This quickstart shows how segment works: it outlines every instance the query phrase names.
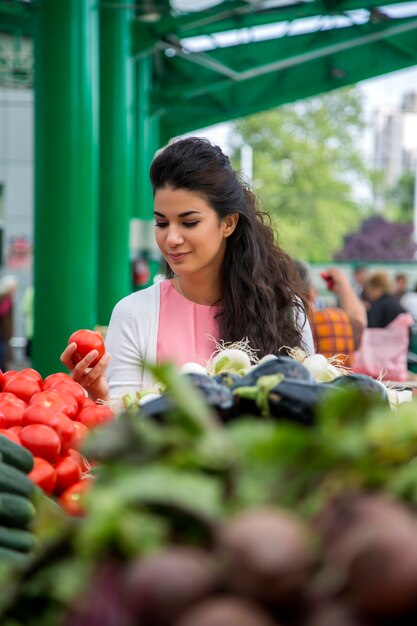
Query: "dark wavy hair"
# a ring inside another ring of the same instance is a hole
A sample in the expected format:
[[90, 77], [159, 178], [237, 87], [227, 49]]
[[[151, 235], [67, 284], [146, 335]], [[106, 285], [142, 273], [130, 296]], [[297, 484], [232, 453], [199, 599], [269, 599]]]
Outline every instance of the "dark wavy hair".
[[[257, 350], [260, 357], [269, 353], [286, 352], [286, 348], [301, 346], [301, 332], [299, 326], [304, 324], [306, 304], [297, 267], [291, 257], [280, 248], [275, 239], [269, 214], [258, 210], [255, 195], [232, 167], [229, 159], [218, 146], [203, 138], [191, 137], [174, 141], [156, 156], [150, 168], [150, 179], [154, 193], [165, 186], [199, 193], [216, 212], [220, 219], [232, 213], [239, 213], [239, 218], [235, 230], [228, 238], [221, 276], [222, 296], [222, 309], [219, 315], [220, 337], [224, 342], [232, 342], [248, 339], [251, 348]], [[170, 279], [174, 274], [167, 264], [166, 274]]]

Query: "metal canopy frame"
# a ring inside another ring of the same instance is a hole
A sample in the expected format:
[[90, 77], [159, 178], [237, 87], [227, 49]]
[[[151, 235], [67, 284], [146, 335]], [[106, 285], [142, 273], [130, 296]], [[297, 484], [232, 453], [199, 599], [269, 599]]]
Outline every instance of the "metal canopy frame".
[[[251, 114], [377, 76], [417, 65], [417, 14], [415, 3], [393, 0], [386, 5], [378, 0], [309, 0], [298, 2], [279, 0], [224, 0], [212, 7], [201, 11], [176, 11], [169, 0], [102, 0], [97, 5], [101, 11], [131, 10], [131, 57], [134, 63], [148, 57], [151, 63], [151, 90], [149, 94], [137, 93], [136, 98], [149, 99], [148, 114], [159, 121], [161, 143], [166, 142], [170, 137], [211, 125]], [[0, 0], [0, 30], [31, 36], [34, 32], [36, 0]], [[256, 40], [255, 29], [267, 26], [281, 27], [280, 32], [262, 40]], [[228, 33], [245, 33], [245, 41], [241, 43], [226, 42], [218, 37]], [[308, 33], [293, 34], [294, 26], [312, 19], [317, 20]], [[416, 14], [398, 18], [398, 9]], [[196, 49], [196, 37], [201, 41], [200, 50]]]

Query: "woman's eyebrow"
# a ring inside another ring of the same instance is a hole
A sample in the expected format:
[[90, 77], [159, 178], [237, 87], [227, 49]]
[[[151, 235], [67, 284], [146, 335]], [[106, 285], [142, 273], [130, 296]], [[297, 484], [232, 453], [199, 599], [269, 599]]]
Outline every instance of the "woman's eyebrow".
[[[194, 210], [190, 210], [182, 213], [177, 216], [181, 218], [183, 218], [191, 215], [198, 214], [202, 214], [198, 211]], [[160, 217], [165, 217], [165, 215], [164, 214], [157, 211], [154, 211], [154, 215]]]

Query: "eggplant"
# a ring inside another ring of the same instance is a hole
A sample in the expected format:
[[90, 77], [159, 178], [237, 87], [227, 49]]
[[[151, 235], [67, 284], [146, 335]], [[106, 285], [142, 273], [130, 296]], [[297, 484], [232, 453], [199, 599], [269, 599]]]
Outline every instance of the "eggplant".
[[272, 389], [269, 391], [268, 398], [269, 411], [271, 416], [276, 419], [284, 419], [308, 426], [314, 425], [316, 407], [328, 391], [325, 385], [314, 382], [286, 378]]
[[378, 381], [366, 375], [355, 373], [351, 373], [339, 377], [328, 383], [322, 383], [326, 386], [342, 389], [358, 389], [366, 395], [369, 395], [377, 397], [384, 401], [388, 402], [388, 397], [386, 389], [384, 385]]
[[236, 413], [236, 400], [230, 388], [211, 377], [201, 374], [191, 373], [185, 375], [189, 379], [193, 386], [197, 388], [201, 392], [209, 406], [215, 409], [219, 417], [224, 420], [230, 417]]
[[172, 399], [166, 394], [161, 395], [161, 396], [143, 404], [140, 408], [140, 412], [141, 416], [152, 418], [158, 422], [165, 423], [166, 421], [164, 417], [166, 413], [172, 410], [173, 406]]

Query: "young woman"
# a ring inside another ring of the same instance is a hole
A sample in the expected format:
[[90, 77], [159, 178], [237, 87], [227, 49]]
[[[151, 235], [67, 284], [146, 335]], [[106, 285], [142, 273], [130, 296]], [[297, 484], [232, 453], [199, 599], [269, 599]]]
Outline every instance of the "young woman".
[[192, 137], [175, 141], [158, 154], [151, 165], [150, 176], [153, 189], [156, 242], [166, 263], [166, 280], [129, 295], [117, 304], [112, 314], [106, 337], [106, 354], [94, 368], [88, 368], [97, 354], [91, 353], [74, 367], [71, 358], [76, 344], [69, 344], [60, 359], [72, 371], [74, 379], [85, 387], [92, 398], [106, 400], [151, 385], [150, 375], [140, 366], [144, 360], [153, 363], [171, 359], [179, 366], [190, 360], [205, 364], [215, 349], [215, 341], [233, 342], [248, 339], [249, 345], [259, 355], [285, 353], [286, 348], [300, 346], [310, 353], [314, 351], [310, 328], [304, 310], [304, 299], [297, 269], [290, 257], [274, 243], [274, 235], [267, 215], [257, 209], [254, 195], [232, 167], [230, 161], [220, 148], [201, 138]]

